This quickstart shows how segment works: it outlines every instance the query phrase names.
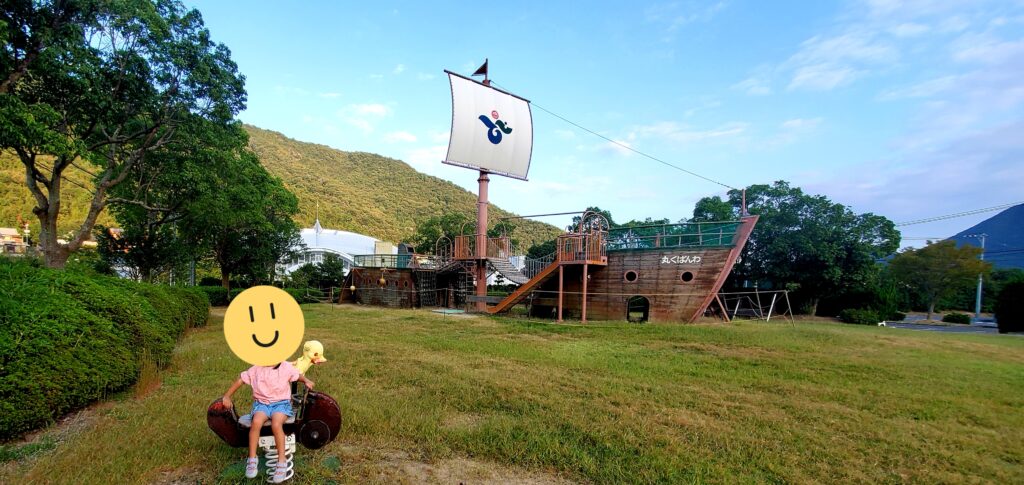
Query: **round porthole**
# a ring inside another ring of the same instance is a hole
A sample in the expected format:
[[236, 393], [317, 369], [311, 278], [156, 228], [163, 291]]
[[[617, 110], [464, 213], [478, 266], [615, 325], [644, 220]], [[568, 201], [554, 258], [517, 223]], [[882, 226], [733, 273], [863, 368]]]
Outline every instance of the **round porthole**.
[[404, 287], [407, 288], [409, 287], [409, 281], [404, 281], [403, 284]]
[[629, 270], [624, 273], [624, 280], [627, 282], [633, 282], [637, 281], [638, 277], [638, 273], [633, 270]]
[[692, 281], [694, 276], [691, 272], [687, 271], [688, 272], [684, 272], [681, 276], [682, 281], [687, 282], [688, 282]]

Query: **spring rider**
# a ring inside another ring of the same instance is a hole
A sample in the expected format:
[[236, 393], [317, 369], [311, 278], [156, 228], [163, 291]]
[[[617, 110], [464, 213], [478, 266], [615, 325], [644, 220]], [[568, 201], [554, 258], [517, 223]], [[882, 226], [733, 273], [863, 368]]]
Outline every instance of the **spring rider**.
[[[288, 419], [283, 426], [286, 437], [286, 455], [283, 459], [287, 464], [289, 478], [295, 473], [293, 460], [297, 442], [309, 449], [318, 449], [333, 441], [340, 431], [341, 419], [340, 408], [335, 400], [327, 394], [307, 389], [297, 382], [292, 384], [292, 402], [295, 416]], [[251, 415], [238, 416], [233, 406], [229, 408], [224, 405], [221, 398], [217, 398], [208, 406], [207, 417], [208, 425], [224, 442], [233, 447], [243, 448], [248, 446], [248, 438], [252, 419]], [[301, 373], [306, 374], [312, 365], [326, 362], [322, 344], [316, 340], [306, 341], [303, 347], [303, 354], [293, 363]], [[278, 454], [268, 419], [260, 431], [260, 436], [258, 446], [263, 450], [268, 470], [273, 470], [282, 459]]]

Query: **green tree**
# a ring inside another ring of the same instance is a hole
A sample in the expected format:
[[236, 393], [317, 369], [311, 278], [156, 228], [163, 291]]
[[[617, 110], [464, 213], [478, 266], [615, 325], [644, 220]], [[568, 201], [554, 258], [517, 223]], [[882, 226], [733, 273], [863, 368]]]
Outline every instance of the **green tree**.
[[150, 155], [148, 163], [135, 165], [126, 180], [109, 190], [109, 201], [125, 200], [134, 202], [111, 204], [111, 211], [122, 230], [115, 238], [101, 226], [97, 234], [101, 254], [111, 263], [128, 269], [136, 276], [148, 281], [170, 269], [183, 266], [189, 262], [209, 256], [210, 249], [204, 238], [195, 232], [194, 218], [205, 217], [207, 199], [221, 190], [221, 185], [232, 181], [218, 177], [218, 173], [232, 174], [226, 169], [246, 146], [247, 136], [239, 124], [212, 123], [200, 117], [190, 116], [177, 126], [177, 134], [167, 150], [159, 150]]
[[890, 262], [888, 268], [893, 278], [916, 291], [927, 304], [928, 320], [932, 317], [937, 302], [954, 294], [959, 290], [974, 284], [979, 273], [988, 274], [991, 270], [991, 264], [978, 259], [982, 249], [969, 245], [964, 245], [958, 248], [955, 241], [948, 240], [931, 244], [919, 249], [908, 248], [895, 256]]
[[468, 234], [472, 234], [475, 230], [475, 222], [468, 216], [459, 212], [447, 211], [439, 215], [428, 218], [420, 222], [417, 226], [415, 233], [408, 237], [407, 241], [414, 246], [416, 252], [424, 254], [433, 254], [439, 240], [444, 236], [453, 242], [455, 237], [461, 235], [464, 227]]
[[[615, 223], [611, 214], [610, 211], [600, 209], [599, 207], [593, 206], [587, 208], [585, 212], [591, 212], [599, 214], [607, 220], [609, 227], [615, 227]], [[578, 232], [584, 213], [573, 217], [572, 222], [566, 229], [571, 232]], [[588, 218], [587, 222], [588, 226], [597, 223], [598, 218]], [[592, 227], [584, 227], [585, 230]]]
[[333, 254], [326, 254], [323, 261], [317, 264], [317, 268], [316, 279], [318, 288], [340, 287], [345, 277], [344, 268], [345, 270], [344, 260]]
[[270, 281], [274, 276], [277, 262], [292, 256], [294, 250], [302, 246], [298, 228], [292, 217], [298, 210], [297, 198], [284, 187], [281, 181], [267, 172], [259, 163], [256, 155], [247, 149], [237, 149], [233, 156], [227, 156], [224, 163], [204, 175], [210, 183], [215, 184], [220, 189], [206, 192], [205, 196], [191, 205], [196, 209], [189, 214], [188, 237], [199, 242], [200, 247], [210, 247], [220, 269], [222, 285], [229, 289], [232, 275], [240, 275], [245, 283], [254, 284]]
[[729, 201], [724, 200], [719, 196], [700, 198], [695, 207], [693, 213], [692, 222], [710, 222], [734, 220], [738, 218], [738, 209]]
[[[226, 123], [245, 105], [244, 81], [225, 46], [213, 43], [199, 13], [174, 0], [119, 2], [77, 0], [51, 1], [11, 0], [0, 9], [2, 45], [0, 49], [0, 148], [13, 150], [26, 168], [25, 184], [35, 200], [33, 212], [40, 221], [39, 241], [48, 267], [63, 267], [70, 252], [78, 249], [89, 236], [101, 211], [110, 203], [140, 204], [138, 199], [110, 198], [110, 191], [125, 180], [136, 167], [149, 163], [154, 153], [168, 149], [183, 118], [197, 116], [213, 122]], [[58, 243], [57, 223], [61, 212], [61, 189], [68, 170], [72, 168], [90, 174], [91, 182], [84, 187], [91, 192], [89, 208], [79, 228], [73, 232], [67, 244]]]
[[[793, 289], [803, 298], [812, 314], [816, 312], [821, 297], [863, 288], [876, 280], [878, 270], [877, 261], [898, 249], [900, 236], [893, 223], [885, 217], [869, 213], [855, 214], [847, 207], [819, 195], [810, 195], [784, 181], [778, 181], [773, 184], [752, 185], [745, 190], [749, 213], [761, 216], [732, 274], [732, 280], [768, 283], [773, 287]], [[740, 212], [742, 191], [732, 190], [728, 194], [732, 212], [727, 215], [719, 197], [704, 198], [696, 204], [694, 219], [705, 220], [734, 219]]]

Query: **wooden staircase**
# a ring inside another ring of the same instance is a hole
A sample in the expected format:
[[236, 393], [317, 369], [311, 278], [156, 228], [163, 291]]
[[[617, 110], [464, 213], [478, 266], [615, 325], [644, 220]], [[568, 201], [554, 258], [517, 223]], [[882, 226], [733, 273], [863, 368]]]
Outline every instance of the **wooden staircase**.
[[556, 260], [547, 266], [531, 279], [523, 284], [495, 306], [488, 307], [487, 312], [493, 314], [503, 312], [509, 309], [520, 301], [534, 289], [556, 273], [556, 271], [560, 265], [560, 261]]

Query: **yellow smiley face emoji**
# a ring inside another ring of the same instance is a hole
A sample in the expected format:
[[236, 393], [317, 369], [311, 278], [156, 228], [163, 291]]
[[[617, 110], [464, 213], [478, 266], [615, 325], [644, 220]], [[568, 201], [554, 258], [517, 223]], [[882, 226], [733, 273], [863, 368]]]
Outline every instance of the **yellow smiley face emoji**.
[[291, 295], [281, 289], [271, 286], [256, 286], [243, 291], [232, 300], [225, 314], [224, 321], [224, 332], [227, 343], [236, 356], [252, 365], [269, 366], [275, 365], [289, 358], [300, 347], [304, 333], [304, 318], [301, 308]]

